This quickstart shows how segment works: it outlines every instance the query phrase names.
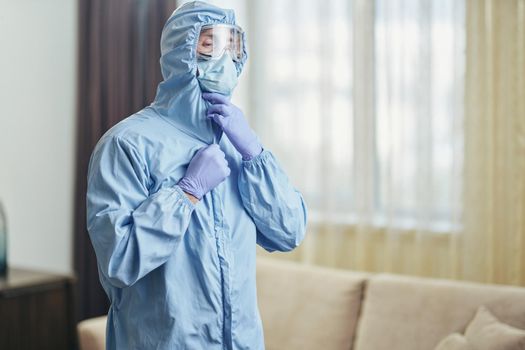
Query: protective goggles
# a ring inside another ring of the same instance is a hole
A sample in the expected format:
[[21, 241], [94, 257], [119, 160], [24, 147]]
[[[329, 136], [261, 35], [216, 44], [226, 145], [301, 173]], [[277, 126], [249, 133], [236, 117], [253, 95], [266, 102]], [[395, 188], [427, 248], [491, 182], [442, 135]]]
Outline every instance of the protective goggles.
[[243, 56], [243, 32], [241, 27], [235, 25], [221, 24], [205, 25], [201, 29], [197, 46], [197, 58], [206, 60], [220, 57], [225, 51], [229, 51], [233, 60], [237, 62], [241, 60]]

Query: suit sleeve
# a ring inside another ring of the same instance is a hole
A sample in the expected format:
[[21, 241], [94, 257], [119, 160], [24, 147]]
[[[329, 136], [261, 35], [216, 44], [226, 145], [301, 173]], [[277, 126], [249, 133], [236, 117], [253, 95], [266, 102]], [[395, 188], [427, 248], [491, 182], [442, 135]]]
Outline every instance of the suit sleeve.
[[270, 252], [276, 251], [291, 251], [301, 243], [305, 235], [307, 216], [307, 208], [301, 193], [293, 187], [272, 153], [264, 149], [259, 155], [247, 161], [242, 161], [242, 168], [239, 176], [238, 185], [241, 197], [245, 208], [254, 221], [257, 229], [257, 243], [266, 250]]
[[99, 269], [111, 284], [120, 288], [132, 285], [144, 276], [167, 261], [171, 254], [173, 254], [187, 229], [194, 206], [178, 186], [162, 189], [150, 194], [148, 189], [149, 179], [147, 167], [139, 153], [127, 141], [115, 137], [101, 142], [91, 156], [88, 173], [87, 203], [87, 222], [88, 230], [97, 258]]

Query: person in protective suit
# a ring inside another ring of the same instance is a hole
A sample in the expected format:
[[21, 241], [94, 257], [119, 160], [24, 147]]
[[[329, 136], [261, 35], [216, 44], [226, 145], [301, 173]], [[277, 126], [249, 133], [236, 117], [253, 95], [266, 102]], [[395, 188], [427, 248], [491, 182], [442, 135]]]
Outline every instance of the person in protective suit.
[[268, 251], [291, 251], [304, 240], [307, 218], [307, 208], [302, 196], [291, 184], [273, 154], [262, 146], [240, 110], [229, 101], [247, 57], [244, 33], [236, 24], [233, 11], [218, 8], [202, 2], [192, 2], [181, 6], [169, 18], [162, 32], [160, 61], [163, 78], [154, 101], [148, 106], [118, 123], [102, 136], [91, 155], [88, 172], [87, 211], [88, 232], [96, 254], [100, 281], [111, 302], [107, 325], [106, 349], [264, 349], [263, 330], [256, 297], [256, 243]]

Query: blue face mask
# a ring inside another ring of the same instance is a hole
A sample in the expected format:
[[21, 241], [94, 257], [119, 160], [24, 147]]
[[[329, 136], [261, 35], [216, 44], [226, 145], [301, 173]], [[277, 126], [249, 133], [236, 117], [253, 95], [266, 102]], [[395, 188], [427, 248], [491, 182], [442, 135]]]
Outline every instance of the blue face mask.
[[235, 65], [228, 51], [225, 51], [221, 56], [215, 59], [203, 60], [198, 60], [197, 64], [198, 68], [198, 74], [197, 79], [203, 92], [214, 92], [230, 96], [236, 86], [238, 81], [237, 70]]

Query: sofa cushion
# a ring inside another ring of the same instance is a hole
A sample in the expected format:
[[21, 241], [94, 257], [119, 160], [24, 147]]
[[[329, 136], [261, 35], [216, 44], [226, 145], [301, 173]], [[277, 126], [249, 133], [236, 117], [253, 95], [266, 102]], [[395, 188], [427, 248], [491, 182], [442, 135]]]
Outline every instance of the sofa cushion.
[[474, 350], [471, 345], [464, 336], [458, 333], [452, 333], [440, 342], [434, 350]]
[[468, 341], [472, 344], [475, 349], [486, 350], [521, 350], [525, 349], [525, 330], [515, 328], [500, 322], [488, 309], [483, 306], [481, 306], [478, 310], [475, 317], [468, 326], [465, 335]]
[[381, 274], [372, 276], [368, 282], [361, 316], [359, 321], [355, 350], [370, 350], [394, 349], [411, 350], [432, 349], [449, 334], [455, 332], [463, 333], [479, 306], [485, 305], [503, 322], [520, 329], [525, 328], [525, 289], [516, 287], [488, 285], [472, 283]]
[[450, 335], [438, 344], [435, 350], [520, 350], [525, 349], [525, 331], [510, 326], [500, 322], [486, 307], [480, 306], [474, 318], [468, 325], [464, 336], [454, 333]]
[[258, 304], [264, 328], [265, 341], [267, 350], [321, 349], [326, 350], [336, 349], [347, 350], [351, 348], [361, 302], [364, 283], [367, 275], [363, 273], [357, 273], [304, 265], [276, 259], [257, 257], [257, 278]]

